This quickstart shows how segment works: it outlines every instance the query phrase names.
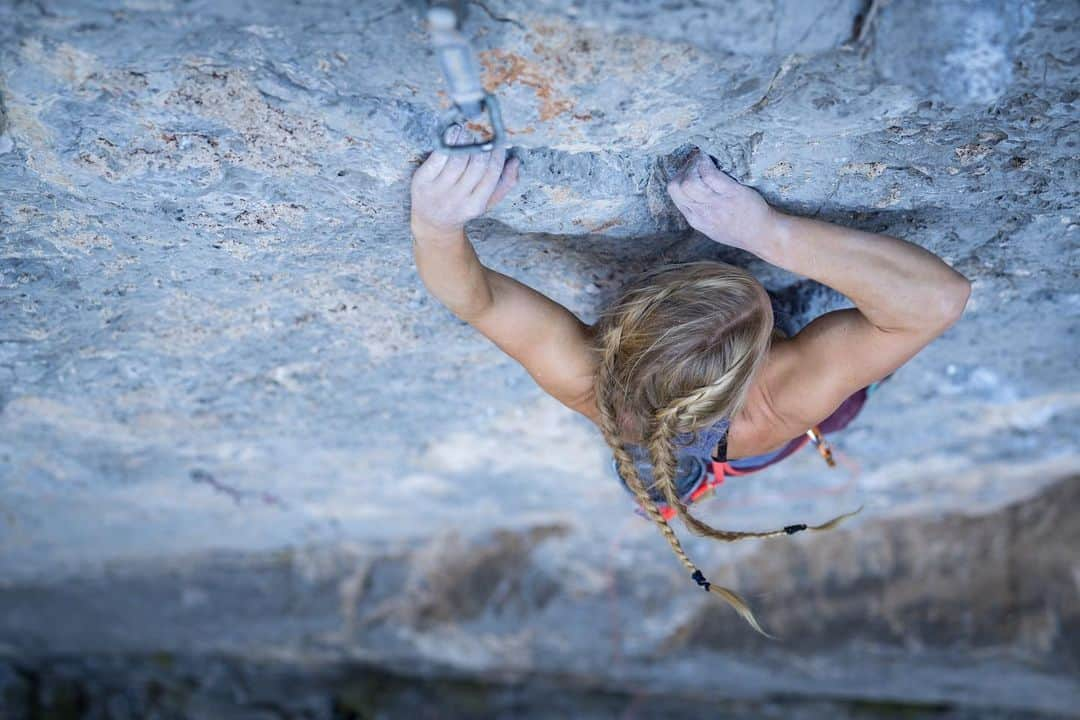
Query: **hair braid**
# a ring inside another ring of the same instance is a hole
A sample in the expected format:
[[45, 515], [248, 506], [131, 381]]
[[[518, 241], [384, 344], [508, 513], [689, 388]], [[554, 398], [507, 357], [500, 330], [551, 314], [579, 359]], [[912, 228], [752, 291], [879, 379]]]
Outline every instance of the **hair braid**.
[[[607, 394], [597, 394], [597, 404], [601, 421], [600, 428], [615, 457], [618, 470], [651, 520], [659, 527], [677, 557], [691, 573], [691, 577], [707, 591], [719, 595], [747, 622], [758, 632], [768, 637], [773, 637], [763, 630], [746, 602], [734, 591], [708, 582], [701, 571], [685, 552], [674, 530], [662, 515], [646, 489], [637, 472], [636, 465], [620, 440], [613, 406]], [[619, 346], [620, 331], [617, 326], [608, 335], [604, 344], [602, 359], [597, 371], [598, 387], [611, 387], [610, 383], [614, 375], [614, 359]]]
[[674, 404], [666, 410], [658, 413], [655, 433], [651, 436], [648, 448], [653, 468], [654, 484], [659, 487], [666, 500], [675, 510], [689, 530], [696, 535], [727, 541], [733, 541], [750, 538], [766, 538], [792, 534], [797, 531], [806, 530], [818, 531], [830, 529], [846, 518], [857, 513], [862, 509], [840, 515], [820, 525], [810, 526], [804, 524], [790, 525], [779, 529], [767, 531], [733, 531], [717, 529], [703, 522], [689, 512], [688, 508], [677, 495], [674, 479], [677, 471], [677, 462], [674, 449], [675, 428], [679, 425], [680, 414], [685, 412], [684, 408], [708, 393], [706, 389]]

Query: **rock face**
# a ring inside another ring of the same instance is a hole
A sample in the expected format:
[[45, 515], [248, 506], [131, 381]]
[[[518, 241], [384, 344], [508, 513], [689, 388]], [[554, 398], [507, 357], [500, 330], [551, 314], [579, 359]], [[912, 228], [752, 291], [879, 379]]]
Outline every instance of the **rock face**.
[[[781, 208], [910, 239], [938, 253], [975, 283], [966, 318], [899, 372], [837, 443], [844, 463], [833, 472], [806, 453], [762, 474], [728, 482], [702, 515], [736, 529], [818, 519], [864, 504], [864, 512], [831, 534], [728, 546], [686, 537], [687, 548], [713, 579], [741, 590], [782, 642], [766, 642], [693, 587], [652, 526], [637, 519], [608, 466], [609, 452], [591, 424], [543, 395], [521, 368], [430, 298], [415, 274], [407, 225], [408, 178], [429, 147], [447, 97], [421, 21], [423, 4], [46, 0], [0, 5], [0, 652], [0, 696], [14, 714], [64, 706], [143, 717], [152, 698], [197, 716], [229, 697], [257, 717], [259, 692], [221, 691], [220, 671], [308, 679], [320, 690], [311, 717], [407, 706], [411, 696], [340, 690], [343, 676], [390, 688], [417, 674], [442, 683], [488, 683], [467, 700], [509, 709], [567, 691], [599, 718], [611, 714], [595, 693], [676, 693], [690, 715], [700, 697], [738, 714], [831, 717], [899, 703], [915, 712], [1070, 713], [1080, 700], [1077, 489], [1080, 370], [1077, 365], [1080, 5], [1049, 0], [683, 2], [470, 2], [467, 29], [524, 164], [519, 188], [470, 232], [482, 261], [545, 292], [590, 321], [633, 274], [660, 261], [714, 258], [743, 262], [771, 288], [793, 329], [844, 298], [690, 233], [664, 193], [665, 179], [693, 144]], [[265, 703], [301, 712], [278, 695]], [[160, 694], [173, 681], [190, 692]]]

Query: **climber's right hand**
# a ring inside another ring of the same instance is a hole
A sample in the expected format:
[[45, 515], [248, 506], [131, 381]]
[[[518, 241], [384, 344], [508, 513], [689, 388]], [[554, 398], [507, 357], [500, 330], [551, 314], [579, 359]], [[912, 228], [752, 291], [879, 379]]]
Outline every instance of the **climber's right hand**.
[[[506, 159], [506, 149], [500, 148], [487, 153], [450, 154], [434, 151], [414, 173], [411, 185], [411, 223], [414, 234], [441, 236], [455, 235], [461, 231], [467, 221], [481, 216], [485, 211], [498, 203], [517, 182], [519, 163], [517, 158]], [[452, 144], [465, 140], [465, 131], [459, 126], [454, 126], [448, 133], [447, 140]]]
[[717, 242], [749, 251], [760, 256], [768, 250], [766, 246], [771, 236], [777, 214], [753, 188], [741, 184], [718, 169], [707, 154], [695, 149], [683, 168], [667, 185], [668, 193], [678, 209], [692, 227]]

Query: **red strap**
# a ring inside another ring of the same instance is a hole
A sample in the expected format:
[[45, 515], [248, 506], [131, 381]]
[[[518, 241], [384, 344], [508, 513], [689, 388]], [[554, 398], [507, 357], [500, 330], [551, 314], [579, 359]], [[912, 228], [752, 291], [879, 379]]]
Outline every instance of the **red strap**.
[[[721, 462], [712, 458], [710, 472], [688, 499], [689, 503], [693, 503], [723, 483], [726, 476], [741, 476], [751, 474], [764, 469], [779, 461], [784, 459], [810, 442], [810, 438], [805, 434], [781, 455], [760, 466], [742, 470], [732, 467], [729, 461]], [[659, 507], [661, 513], [665, 520], [671, 521], [676, 515], [675, 509], [665, 504]], [[819, 440], [818, 446], [820, 451], [821, 445]], [[827, 454], [823, 452], [823, 457]]]
[[[723, 483], [724, 477], [724, 464], [713, 460], [711, 471], [687, 499], [688, 504], [694, 503]], [[668, 505], [664, 504], [659, 506], [660, 511], [665, 520], [670, 521], [676, 517], [676, 510]]]

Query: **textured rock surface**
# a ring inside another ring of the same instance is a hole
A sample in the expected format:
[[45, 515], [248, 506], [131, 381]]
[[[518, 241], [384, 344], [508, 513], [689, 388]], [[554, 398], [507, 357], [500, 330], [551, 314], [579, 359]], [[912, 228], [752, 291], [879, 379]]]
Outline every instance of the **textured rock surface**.
[[[223, 655], [289, 663], [355, 661], [398, 671], [591, 683], [749, 700], [769, 696], [884, 699], [1067, 713], [1080, 700], [1075, 508], [1078, 459], [1077, 272], [1079, 5], [1045, 0], [851, 2], [599, 3], [472, 3], [468, 28], [524, 163], [519, 190], [471, 232], [483, 261], [546, 292], [590, 321], [630, 275], [663, 259], [725, 258], [747, 263], [788, 307], [791, 327], [843, 299], [690, 234], [662, 192], [666, 175], [692, 143], [707, 149], [731, 173], [786, 209], [905, 237], [936, 251], [975, 282], [966, 318], [898, 374], [839, 442], [846, 467], [827, 473], [816, 457], [798, 456], [766, 474], [730, 483], [705, 514], [736, 529], [822, 518], [864, 503], [866, 510], [834, 535], [729, 547], [690, 538], [687, 545], [711, 575], [745, 591], [784, 644], [765, 644], [693, 588], [653, 528], [635, 517], [607, 467], [608, 451], [591, 424], [543, 396], [520, 368], [429, 298], [415, 275], [406, 224], [408, 176], [428, 147], [445, 95], [414, 4], [160, 1], [39, 2], [0, 3], [0, 653], [48, 673], [57, 654]], [[28, 676], [6, 671], [2, 686], [23, 697]]]

